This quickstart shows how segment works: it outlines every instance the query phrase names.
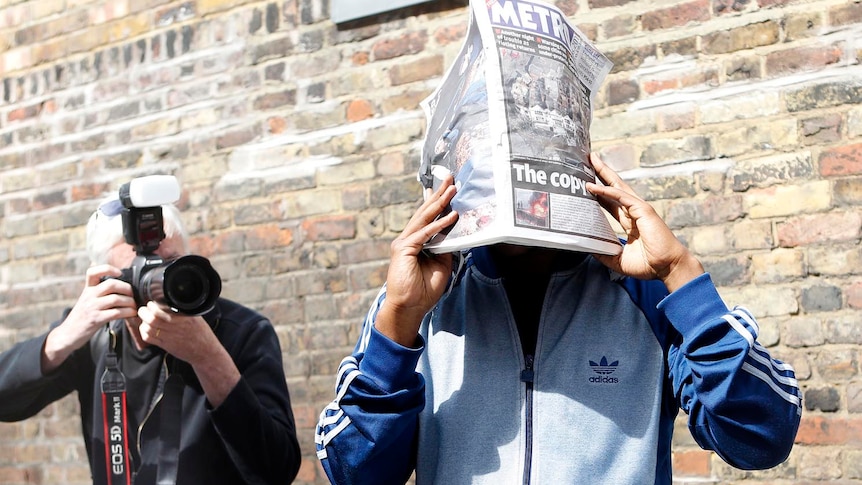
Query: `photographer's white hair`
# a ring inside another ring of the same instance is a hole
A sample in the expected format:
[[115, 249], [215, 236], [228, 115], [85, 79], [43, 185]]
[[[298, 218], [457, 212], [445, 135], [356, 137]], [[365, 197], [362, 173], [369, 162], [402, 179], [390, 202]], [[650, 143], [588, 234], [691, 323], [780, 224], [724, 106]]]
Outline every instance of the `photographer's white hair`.
[[[123, 232], [121, 212], [122, 206], [116, 194], [104, 199], [98, 209], [91, 215], [87, 225], [86, 240], [87, 251], [91, 264], [107, 264], [110, 250], [118, 244], [125, 242]], [[179, 235], [182, 241], [184, 254], [188, 254], [189, 250], [188, 243], [188, 234], [182, 222], [178, 208], [172, 204], [161, 205], [163, 214], [164, 230], [167, 238]]]

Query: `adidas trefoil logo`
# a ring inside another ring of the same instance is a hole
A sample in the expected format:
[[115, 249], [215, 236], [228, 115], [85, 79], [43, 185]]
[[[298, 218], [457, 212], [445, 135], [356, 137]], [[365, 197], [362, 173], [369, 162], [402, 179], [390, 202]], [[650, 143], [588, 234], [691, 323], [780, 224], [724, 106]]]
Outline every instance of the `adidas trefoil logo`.
[[617, 384], [620, 380], [616, 377], [609, 376], [616, 371], [619, 365], [619, 361], [617, 360], [609, 363], [606, 356], [602, 356], [599, 362], [597, 363], [589, 359], [589, 364], [594, 373], [597, 374], [589, 378], [589, 382], [603, 384]]
[[605, 375], [612, 374], [617, 368], [619, 364], [619, 361], [613, 361], [612, 363], [608, 363], [608, 359], [603, 355], [598, 364], [590, 359], [589, 364], [595, 373]]

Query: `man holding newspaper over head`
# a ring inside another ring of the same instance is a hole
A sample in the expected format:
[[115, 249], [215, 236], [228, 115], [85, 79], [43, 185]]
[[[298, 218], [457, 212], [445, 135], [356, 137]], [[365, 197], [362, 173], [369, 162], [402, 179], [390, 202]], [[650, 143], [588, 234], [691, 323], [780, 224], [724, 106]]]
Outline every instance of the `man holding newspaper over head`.
[[[758, 324], [744, 307], [727, 308], [700, 262], [681, 244], [651, 206], [602, 161], [588, 155], [591, 94], [609, 70], [609, 64], [553, 6], [526, 0], [471, 1], [471, 26], [461, 56], [428, 101], [429, 127], [419, 178], [426, 187], [425, 200], [392, 245], [387, 282], [370, 308], [354, 353], [343, 360], [337, 375], [336, 397], [321, 413], [316, 436], [318, 455], [331, 481], [338, 484], [401, 484], [415, 472], [416, 484], [670, 484], [673, 423], [680, 409], [688, 414], [689, 430], [700, 447], [714, 451], [729, 464], [742, 469], [773, 468], [788, 457], [799, 425], [802, 401], [792, 367], [772, 358], [757, 341]], [[627, 240], [620, 246], [600, 208], [620, 223]], [[528, 93], [541, 78], [544, 105], [519, 106], [535, 96]]]

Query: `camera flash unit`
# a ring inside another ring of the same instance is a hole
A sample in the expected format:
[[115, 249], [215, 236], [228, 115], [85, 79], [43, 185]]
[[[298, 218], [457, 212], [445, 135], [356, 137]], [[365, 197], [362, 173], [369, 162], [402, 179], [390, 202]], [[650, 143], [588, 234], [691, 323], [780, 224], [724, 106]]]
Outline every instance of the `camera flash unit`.
[[121, 202], [124, 207], [129, 208], [138, 207], [136, 208], [155, 207], [172, 203], [178, 200], [180, 196], [180, 186], [175, 176], [171, 175], [152, 175], [136, 178], [120, 187], [119, 192], [119, 197]]

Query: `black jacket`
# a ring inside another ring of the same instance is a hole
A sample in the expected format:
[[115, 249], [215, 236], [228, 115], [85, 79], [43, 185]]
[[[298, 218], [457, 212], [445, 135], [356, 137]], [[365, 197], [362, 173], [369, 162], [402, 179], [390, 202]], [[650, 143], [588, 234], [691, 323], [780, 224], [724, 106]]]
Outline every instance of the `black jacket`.
[[[237, 366], [242, 378], [218, 409], [211, 408], [190, 365], [174, 358], [155, 346], [137, 351], [123, 324], [116, 322], [110, 327], [122, 333], [119, 361], [126, 380], [129, 424], [129, 446], [136, 485], [155, 484], [159, 458], [162, 398], [163, 366], [169, 375], [177, 373], [183, 377], [182, 417], [166, 416], [168, 425], [180, 425], [179, 453], [176, 484], [183, 485], [289, 484], [295, 478], [300, 465], [300, 452], [283, 368], [280, 344], [271, 323], [257, 312], [225, 299], [220, 299], [215, 308], [204, 317]], [[94, 485], [106, 484], [106, 456], [100, 381], [104, 371], [109, 338], [108, 329], [98, 331], [86, 345], [76, 351], [54, 372], [46, 376], [41, 374], [41, 353], [47, 334], [19, 343], [0, 355], [0, 421], [16, 421], [32, 417], [47, 405], [77, 390], [81, 411], [82, 428], [89, 458]]]

